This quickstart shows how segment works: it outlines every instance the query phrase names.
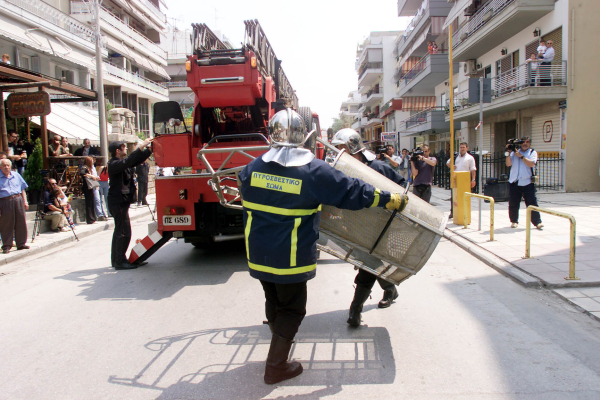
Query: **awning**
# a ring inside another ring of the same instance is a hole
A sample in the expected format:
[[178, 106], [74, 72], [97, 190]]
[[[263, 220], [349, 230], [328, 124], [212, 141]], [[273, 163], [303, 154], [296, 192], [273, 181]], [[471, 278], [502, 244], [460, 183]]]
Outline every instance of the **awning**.
[[[89, 139], [94, 143], [99, 143], [99, 122], [98, 111], [99, 110], [70, 104], [52, 103], [51, 108], [51, 113], [46, 116], [47, 127], [48, 131], [68, 138], [70, 143], [82, 143], [83, 139]], [[40, 116], [31, 117], [32, 124], [40, 125]], [[107, 133], [112, 134], [112, 126], [107, 123]]]
[[393, 99], [389, 102], [390, 106], [389, 107], [379, 114], [378, 118], [383, 119], [394, 111], [398, 110], [402, 110], [403, 99]]
[[146, 56], [141, 54], [132, 48], [121, 42], [107, 35], [105, 38], [107, 46], [108, 47], [116, 51], [123, 56], [128, 58], [138, 65], [146, 69], [167, 79], [170, 79], [170, 76], [162, 66], [151, 60]]
[[443, 25], [443, 30], [446, 30], [451, 23], [471, 4], [473, 0], [456, 0], [455, 4], [454, 5], [450, 11]]
[[409, 110], [412, 111], [422, 111], [432, 107], [436, 106], [436, 96], [423, 96], [419, 97], [402, 97], [402, 110], [405, 111]]
[[427, 36], [431, 33], [429, 33], [431, 28], [431, 23], [429, 23], [423, 31], [422, 33], [421, 33], [416, 37], [414, 42], [410, 50], [406, 51], [404, 56], [400, 61], [400, 65], [403, 65], [419, 46], [427, 40]]

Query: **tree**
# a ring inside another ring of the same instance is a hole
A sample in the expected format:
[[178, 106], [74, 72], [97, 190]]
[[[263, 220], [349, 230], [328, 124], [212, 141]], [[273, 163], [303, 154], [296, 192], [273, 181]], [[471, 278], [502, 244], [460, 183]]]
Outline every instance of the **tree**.
[[334, 121], [331, 127], [333, 130], [334, 135], [337, 131], [338, 131], [345, 128], [350, 128], [354, 122], [354, 118], [352, 116], [341, 113], [340, 113], [338, 118], [334, 118]]
[[23, 178], [24, 178], [28, 185], [30, 190], [40, 190], [43, 184], [43, 180], [42, 176], [40, 172], [43, 168], [42, 146], [39, 137], [35, 142], [34, 148], [32, 153], [28, 158]]

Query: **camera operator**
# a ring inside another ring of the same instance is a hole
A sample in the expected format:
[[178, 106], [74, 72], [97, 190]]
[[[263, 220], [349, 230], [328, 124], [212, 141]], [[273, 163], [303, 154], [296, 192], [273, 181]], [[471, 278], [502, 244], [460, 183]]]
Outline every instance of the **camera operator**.
[[410, 175], [410, 165], [411, 167], [409, 151], [405, 148], [403, 149], [402, 150], [402, 155], [399, 159], [398, 174], [399, 172], [400, 176], [407, 180], [409, 179]]
[[[538, 206], [535, 186], [532, 181], [533, 169], [537, 162], [537, 152], [531, 148], [531, 139], [528, 137], [523, 137], [519, 148], [518, 141], [516, 145], [509, 142], [506, 147], [506, 166], [511, 167], [509, 179], [509, 216], [511, 223], [511, 228], [518, 228], [519, 211], [521, 199], [524, 199], [526, 206], [532, 205]], [[538, 229], [542, 229], [543, 226], [539, 212], [532, 210], [531, 217], [531, 223]]]
[[380, 159], [388, 164], [394, 171], [398, 173], [398, 169], [401, 161], [402, 161], [402, 158], [397, 156], [394, 154], [395, 150], [394, 146], [392, 145], [387, 145], [386, 148], [386, 152], [380, 154]]
[[413, 193], [427, 202], [429, 202], [431, 197], [431, 188], [433, 181], [433, 177], [437, 160], [435, 157], [430, 157], [430, 149], [428, 145], [424, 145], [421, 147], [424, 155], [418, 155], [416, 160], [411, 156], [411, 168], [414, 176], [413, 187]]
[[[348, 127], [337, 132], [330, 143], [340, 149], [345, 149], [351, 156], [400, 185], [405, 186], [406, 180], [399, 175], [389, 166], [383, 162], [375, 159], [376, 155], [367, 150], [363, 145], [359, 134]], [[395, 285], [363, 270], [359, 269], [358, 273], [355, 279], [356, 287], [354, 298], [349, 311], [349, 317], [347, 323], [354, 327], [359, 326], [361, 321], [361, 312], [363, 304], [367, 300], [376, 279], [384, 291], [384, 296], [377, 306], [380, 308], [386, 308], [391, 306], [394, 300], [399, 296]]]
[[[466, 142], [462, 142], [459, 146], [459, 153], [456, 157], [454, 163], [454, 171], [460, 172], [463, 171], [470, 171], [471, 175], [471, 190], [476, 186], [476, 165], [474, 157], [468, 153], [468, 146]], [[453, 194], [451, 191], [451, 208], [449, 218], [453, 218]], [[447, 162], [448, 168], [450, 165], [450, 158]]]

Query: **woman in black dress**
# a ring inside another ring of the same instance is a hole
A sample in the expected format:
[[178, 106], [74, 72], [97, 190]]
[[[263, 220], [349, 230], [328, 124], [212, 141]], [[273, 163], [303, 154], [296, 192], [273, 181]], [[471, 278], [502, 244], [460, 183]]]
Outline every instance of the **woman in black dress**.
[[95, 181], [99, 179], [92, 174], [93, 164], [93, 158], [88, 156], [89, 157], [85, 157], [84, 162], [80, 170], [80, 174], [82, 177], [82, 190], [84, 194], [85, 201], [86, 215], [86, 220], [87, 224], [91, 224], [95, 223], [96, 219], [95, 205], [94, 192], [94, 188], [88, 186], [87, 180], [91, 180]]

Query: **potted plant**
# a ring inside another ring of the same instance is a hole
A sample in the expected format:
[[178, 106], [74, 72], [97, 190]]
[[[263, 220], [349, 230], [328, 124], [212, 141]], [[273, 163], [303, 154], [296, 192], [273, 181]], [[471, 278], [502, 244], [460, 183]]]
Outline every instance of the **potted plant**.
[[40, 172], [43, 168], [42, 148], [40, 139], [38, 138], [35, 142], [34, 148], [32, 153], [28, 158], [28, 162], [27, 162], [23, 177], [28, 185], [29, 203], [36, 206], [39, 202], [41, 192], [43, 184], [43, 178]]

